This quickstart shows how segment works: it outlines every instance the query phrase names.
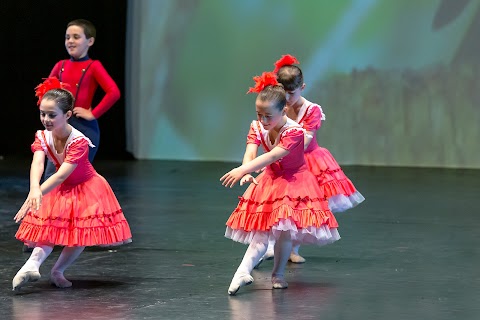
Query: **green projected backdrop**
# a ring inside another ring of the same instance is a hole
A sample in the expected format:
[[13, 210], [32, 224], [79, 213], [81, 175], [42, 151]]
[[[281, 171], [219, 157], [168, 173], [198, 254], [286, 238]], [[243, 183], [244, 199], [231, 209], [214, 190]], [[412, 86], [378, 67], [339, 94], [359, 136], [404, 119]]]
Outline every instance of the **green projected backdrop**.
[[129, 71], [128, 114], [129, 124], [128, 139], [129, 149], [139, 159], [211, 160], [241, 161], [250, 122], [255, 118], [254, 95], [245, 95], [248, 88], [253, 85], [252, 77], [273, 68], [273, 63], [283, 54], [293, 54], [300, 60], [306, 83], [304, 97], [321, 105], [327, 117], [318, 133], [319, 143], [329, 149], [341, 164], [458, 167], [480, 168], [480, 150], [477, 141], [480, 136], [480, 65], [478, 61], [480, 25], [480, 0], [422, 0], [418, 1], [358, 0], [267, 0], [221, 1], [215, 0], [169, 1], [130, 1]]

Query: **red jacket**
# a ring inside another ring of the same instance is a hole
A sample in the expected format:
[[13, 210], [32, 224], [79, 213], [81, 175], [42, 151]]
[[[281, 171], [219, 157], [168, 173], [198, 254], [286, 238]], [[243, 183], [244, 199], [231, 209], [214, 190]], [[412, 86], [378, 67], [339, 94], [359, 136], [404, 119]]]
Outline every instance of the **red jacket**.
[[[117, 85], [104, 68], [100, 61], [87, 58], [85, 61], [61, 60], [55, 65], [50, 74], [50, 77], [54, 76], [58, 78], [63, 82], [69, 84], [68, 90], [71, 91], [75, 98], [75, 107], [81, 107], [87, 109], [92, 108], [92, 113], [97, 119], [113, 106], [113, 105], [120, 97], [120, 92]], [[99, 103], [94, 108], [91, 104], [98, 85], [103, 89], [105, 95]]]

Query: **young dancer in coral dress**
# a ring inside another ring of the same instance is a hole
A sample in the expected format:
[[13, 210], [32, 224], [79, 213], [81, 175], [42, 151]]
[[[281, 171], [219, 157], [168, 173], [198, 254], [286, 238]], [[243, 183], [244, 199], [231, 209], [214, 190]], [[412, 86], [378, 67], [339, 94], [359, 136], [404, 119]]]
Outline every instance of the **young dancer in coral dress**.
[[[302, 96], [302, 92], [305, 87], [302, 71], [299, 67], [294, 65], [299, 63], [295, 57], [290, 55], [285, 55], [275, 62], [275, 68], [273, 72], [277, 74], [277, 79], [284, 87], [286, 92], [287, 104], [286, 112], [288, 117], [299, 123], [306, 131], [305, 142], [305, 158], [308, 169], [314, 174], [320, 187], [328, 199], [329, 207], [333, 213], [342, 212], [352, 208], [356, 206], [365, 200], [363, 196], [355, 187], [351, 181], [345, 174], [337, 162], [328, 149], [320, 146], [317, 141], [316, 133], [320, 128], [322, 123], [325, 119], [325, 115], [320, 105], [309, 101]], [[298, 254], [299, 246], [294, 246], [289, 260], [294, 263], [302, 263], [306, 260]], [[270, 259], [274, 257], [273, 246], [271, 242], [264, 259]]]
[[[285, 112], [286, 100], [285, 92], [282, 86], [278, 85], [274, 73], [265, 73], [260, 77], [255, 77], [256, 86], [248, 92], [257, 92], [256, 107], [258, 121], [253, 121], [247, 139], [247, 145], [242, 165], [225, 174], [221, 179], [223, 185], [232, 187], [238, 181], [242, 184], [251, 183], [243, 195], [227, 222], [226, 237], [238, 242], [249, 244], [247, 251], [231, 282], [228, 293], [233, 296], [240, 288], [253, 282], [251, 271], [265, 253], [270, 239], [275, 239], [275, 259], [272, 274], [272, 286], [277, 289], [289, 287], [283, 275], [293, 245], [303, 243], [322, 245], [328, 244], [340, 239], [337, 222], [329, 208], [324, 194], [316, 182], [315, 176], [308, 170], [304, 158], [304, 129], [297, 123], [287, 117]], [[265, 167], [264, 171], [255, 178], [250, 173]], [[257, 150], [261, 144], [266, 152], [257, 157]]]
[[[16, 238], [34, 248], [31, 256], [15, 276], [12, 282], [13, 289], [17, 290], [29, 282], [37, 281], [40, 277], [40, 267], [56, 245], [65, 247], [51, 271], [50, 278], [51, 282], [58, 287], [65, 288], [73, 285], [64, 276], [64, 272], [78, 257], [86, 246], [116, 245], [131, 242], [131, 231], [115, 196], [107, 181], [95, 171], [88, 159], [89, 147], [94, 147], [89, 139], [79, 131], [67, 123], [72, 114], [74, 99], [72, 94], [63, 88], [63, 84], [55, 78], [49, 78], [36, 88], [39, 99], [40, 118], [45, 129], [36, 133], [34, 142], [31, 147], [34, 153], [30, 173], [30, 192], [24, 204], [14, 218], [16, 222], [22, 221], [16, 234]], [[46, 155], [56, 166], [56, 172], [40, 185]]]

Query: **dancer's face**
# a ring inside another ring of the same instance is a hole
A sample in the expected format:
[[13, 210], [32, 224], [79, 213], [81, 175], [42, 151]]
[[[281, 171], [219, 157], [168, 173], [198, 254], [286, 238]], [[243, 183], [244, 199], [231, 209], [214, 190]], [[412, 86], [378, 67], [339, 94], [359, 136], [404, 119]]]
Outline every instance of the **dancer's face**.
[[257, 118], [261, 123], [266, 130], [276, 129], [280, 129], [284, 124], [285, 108], [280, 110], [275, 106], [276, 102], [274, 101], [267, 101], [261, 100], [257, 98], [256, 101], [256, 106]]
[[79, 59], [86, 56], [90, 47], [94, 43], [94, 39], [95, 38], [91, 37], [87, 40], [83, 27], [72, 25], [67, 28], [65, 36], [65, 46], [69, 55], [75, 59]]
[[305, 86], [305, 84], [301, 85], [303, 86], [297, 88], [294, 90], [286, 91], [287, 106], [290, 107], [292, 107], [296, 105], [301, 97], [302, 92]]
[[44, 99], [41, 102], [39, 109], [40, 109], [40, 119], [46, 130], [51, 131], [64, 130], [68, 123], [67, 121], [70, 117], [72, 112], [68, 111], [67, 113], [63, 113], [63, 111], [59, 108], [54, 100]]

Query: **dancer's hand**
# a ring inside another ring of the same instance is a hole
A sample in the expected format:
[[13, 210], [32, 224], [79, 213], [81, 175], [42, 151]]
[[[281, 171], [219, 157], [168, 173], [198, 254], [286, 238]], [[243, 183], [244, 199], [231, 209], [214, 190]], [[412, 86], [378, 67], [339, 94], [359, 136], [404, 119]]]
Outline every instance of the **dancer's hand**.
[[42, 193], [40, 189], [40, 187], [32, 187], [27, 198], [22, 206], [15, 216], [14, 219], [17, 223], [22, 220], [29, 210], [31, 210], [35, 212], [39, 210], [41, 205], [42, 199]]
[[243, 176], [240, 181], [240, 186], [241, 186], [247, 183], [255, 183], [253, 184], [258, 185], [258, 183], [256, 179], [252, 175], [248, 174], [247, 174]]
[[14, 218], [14, 221], [17, 223], [21, 221], [30, 209], [30, 205], [28, 203], [28, 199], [27, 199], [17, 213]]
[[92, 109], [87, 109], [80, 107], [75, 107], [73, 110], [74, 117], [75, 116], [79, 118], [82, 118], [89, 121], [96, 119], [91, 110]]
[[244, 176], [244, 173], [238, 168], [234, 168], [236, 169], [233, 169], [229, 172], [224, 175], [220, 178], [220, 181], [222, 181], [222, 185], [224, 185], [226, 187], [230, 186], [231, 189], [235, 184], [237, 182]]

